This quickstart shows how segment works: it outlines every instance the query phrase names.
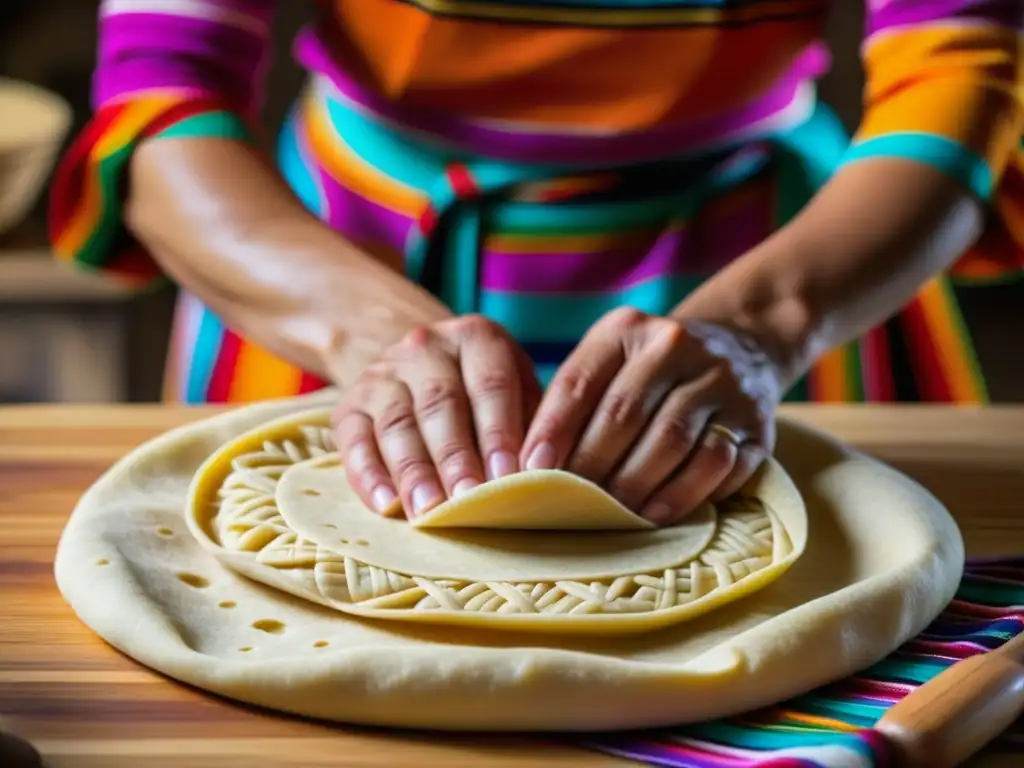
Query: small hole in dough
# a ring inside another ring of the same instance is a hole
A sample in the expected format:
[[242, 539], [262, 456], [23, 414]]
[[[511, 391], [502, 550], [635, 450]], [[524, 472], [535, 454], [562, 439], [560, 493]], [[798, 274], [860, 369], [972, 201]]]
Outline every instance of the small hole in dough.
[[344, 545], [348, 545], [350, 541], [346, 538], [340, 538], [339, 540], [340, 544]]
[[165, 526], [157, 528], [157, 533], [161, 536], [168, 537], [173, 535], [173, 530]]
[[109, 564], [109, 560], [105, 559], [106, 558], [102, 558], [95, 561], [95, 565], [100, 566], [105, 566]]
[[200, 589], [210, 586], [210, 582], [202, 576], [187, 572], [181, 572], [176, 574], [178, 579], [189, 586]]
[[239, 651], [244, 653], [252, 650], [252, 646], [243, 646], [238, 649]]
[[226, 609], [230, 609], [236, 607], [236, 603], [233, 601], [222, 601], [218, 604], [220, 608]]
[[361, 538], [358, 538], [354, 540], [354, 544], [358, 545], [359, 546], [369, 546], [370, 542], [366, 540]]
[[252, 623], [252, 627], [261, 631], [273, 634], [280, 634], [284, 632], [286, 628], [284, 623], [274, 619], [262, 619]]
[[300, 492], [304, 495], [313, 497], [320, 496], [320, 492], [314, 489], [304, 489]]
[[329, 642], [324, 640], [320, 640], [313, 642], [313, 646], [319, 648], [325, 647], [329, 645]]
[[323, 524], [323, 527], [328, 529], [337, 530], [337, 525], [329, 523], [325, 523], [327, 524]]

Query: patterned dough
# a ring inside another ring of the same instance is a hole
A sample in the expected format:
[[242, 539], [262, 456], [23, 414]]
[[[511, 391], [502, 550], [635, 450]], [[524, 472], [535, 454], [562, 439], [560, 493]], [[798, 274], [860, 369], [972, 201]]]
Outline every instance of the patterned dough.
[[89, 627], [119, 650], [170, 677], [248, 703], [324, 719], [372, 725], [467, 730], [596, 730], [649, 727], [714, 718], [772, 704], [871, 665], [928, 624], [954, 594], [963, 563], [962, 540], [949, 514], [933, 497], [902, 475], [793, 422], [781, 421], [777, 457], [806, 502], [809, 536], [804, 553], [780, 579], [757, 592], [691, 621], [654, 632], [611, 636], [549, 635], [361, 619], [287, 595], [224, 568], [190, 533], [182, 516], [189, 487], [199, 467], [224, 444], [269, 421], [332, 404], [338, 393], [326, 391], [304, 398], [258, 404], [176, 429], [132, 451], [94, 484], [72, 513], [56, 553], [56, 579], [66, 600]]
[[[774, 461], [744, 490], [744, 494], [718, 511], [707, 504], [683, 524], [655, 531], [596, 486], [562, 472], [527, 472], [480, 488], [435, 510], [418, 526], [372, 513], [351, 492], [328, 432], [329, 410], [318, 410], [272, 422], [229, 442], [201, 467], [192, 486], [186, 517], [193, 535], [221, 562], [256, 580], [339, 610], [374, 618], [548, 632], [626, 632], [647, 631], [691, 619], [769, 585], [796, 561], [806, 544], [806, 513], [798, 492]], [[513, 530], [516, 526], [549, 530]]]

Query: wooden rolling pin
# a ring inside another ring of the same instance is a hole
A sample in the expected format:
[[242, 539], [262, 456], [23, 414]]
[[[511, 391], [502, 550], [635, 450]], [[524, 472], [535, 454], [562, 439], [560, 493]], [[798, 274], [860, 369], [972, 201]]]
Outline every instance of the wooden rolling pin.
[[910, 694], [887, 711], [876, 726], [893, 748], [899, 765], [905, 768], [951, 768], [959, 766], [1006, 730], [1024, 711], [1024, 632], [996, 649], [958, 662]]

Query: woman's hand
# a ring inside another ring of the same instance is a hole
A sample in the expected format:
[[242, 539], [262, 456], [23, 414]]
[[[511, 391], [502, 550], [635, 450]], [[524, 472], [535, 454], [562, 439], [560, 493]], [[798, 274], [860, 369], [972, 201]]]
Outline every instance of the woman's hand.
[[350, 483], [365, 504], [380, 512], [387, 512], [399, 498], [409, 517], [422, 514], [441, 502], [483, 482], [517, 472], [525, 430], [540, 400], [540, 391], [530, 361], [503, 328], [480, 316], [465, 316], [414, 329], [365, 370], [344, 395], [333, 415], [335, 440], [344, 462]]
[[722, 325], [652, 316], [625, 307], [612, 312], [595, 324], [556, 374], [542, 400], [520, 456], [524, 469], [564, 468], [601, 485], [628, 507], [659, 526], [677, 521], [707, 499], [720, 499], [738, 490], [775, 446], [774, 413], [781, 398], [781, 379], [775, 364], [749, 337]]

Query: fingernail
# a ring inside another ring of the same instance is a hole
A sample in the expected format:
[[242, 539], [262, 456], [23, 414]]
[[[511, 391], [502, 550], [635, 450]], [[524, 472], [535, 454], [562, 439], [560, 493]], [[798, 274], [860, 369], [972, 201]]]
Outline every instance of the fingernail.
[[471, 478], [463, 478], [454, 485], [452, 489], [452, 497], [459, 497], [479, 485], [477, 481]]
[[385, 485], [381, 485], [374, 489], [371, 495], [371, 499], [374, 509], [379, 513], [384, 514], [391, 508], [398, 498], [393, 489]]
[[525, 468], [528, 470], [545, 469], [554, 469], [555, 467], [557, 458], [554, 447], [549, 443], [541, 443], [532, 451], [527, 460]]
[[427, 482], [415, 487], [411, 495], [413, 510], [413, 514], [419, 514], [443, 500], [444, 497], [441, 488], [433, 482]]
[[509, 453], [504, 451], [497, 451], [490, 456], [488, 463], [489, 479], [495, 479], [507, 476], [513, 474], [518, 470], [516, 457]]
[[673, 511], [670, 506], [662, 502], [655, 502], [648, 506], [641, 515], [643, 518], [656, 525], [662, 525], [667, 522], [672, 517]]

